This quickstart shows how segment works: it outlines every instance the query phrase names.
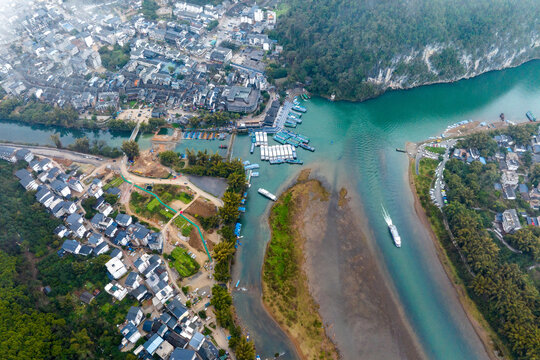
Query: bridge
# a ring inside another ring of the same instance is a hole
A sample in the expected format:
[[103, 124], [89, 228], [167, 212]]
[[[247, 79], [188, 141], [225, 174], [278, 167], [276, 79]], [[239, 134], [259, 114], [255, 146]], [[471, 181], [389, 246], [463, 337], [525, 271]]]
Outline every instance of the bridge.
[[135, 141], [136, 138], [139, 132], [140, 128], [140, 122], [137, 122], [137, 124], [135, 128], [133, 130], [131, 135], [129, 139], [131, 141]]

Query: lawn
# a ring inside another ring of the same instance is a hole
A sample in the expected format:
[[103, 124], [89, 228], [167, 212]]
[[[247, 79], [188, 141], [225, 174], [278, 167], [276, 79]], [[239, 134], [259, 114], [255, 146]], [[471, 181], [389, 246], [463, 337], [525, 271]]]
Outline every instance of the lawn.
[[171, 211], [167, 211], [159, 202], [157, 199], [152, 196], [146, 194], [142, 194], [138, 192], [133, 192], [130, 199], [130, 207], [136, 214], [148, 219], [154, 219], [158, 221], [168, 222], [174, 215]]
[[184, 187], [180, 186], [165, 184], [160, 184], [155, 186], [154, 193], [160, 197], [164, 203], [168, 204], [175, 200], [179, 200], [187, 204], [191, 202], [194, 196], [184, 191], [183, 192]]
[[446, 151], [446, 148], [442, 147], [436, 147], [426, 146], [425, 148], [426, 150], [435, 154], [437, 154], [444, 155]]
[[123, 179], [120, 177], [114, 177], [113, 179], [106, 184], [103, 188], [104, 191], [108, 190], [109, 188], [116, 187], [120, 186], [123, 182]]
[[193, 196], [185, 192], [181, 192], [181, 193], [177, 195], [177, 198], [181, 201], [186, 204], [190, 203], [193, 199]]
[[174, 221], [175, 224], [181, 232], [183, 237], [188, 237], [190, 234], [192, 229], [192, 225], [184, 218], [181, 216], [177, 216]]
[[170, 260], [170, 266], [177, 270], [180, 276], [184, 278], [192, 275], [198, 272], [200, 265], [193, 259], [188, 255], [186, 250], [180, 247], [176, 247], [170, 254], [172, 260]]

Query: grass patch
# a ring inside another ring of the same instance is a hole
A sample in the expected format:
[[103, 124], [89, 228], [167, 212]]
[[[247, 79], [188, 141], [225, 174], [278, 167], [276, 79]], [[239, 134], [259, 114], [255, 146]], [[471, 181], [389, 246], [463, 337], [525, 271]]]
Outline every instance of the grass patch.
[[181, 193], [177, 195], [177, 199], [181, 201], [186, 204], [190, 203], [193, 199], [193, 196], [185, 192], [181, 192]]
[[192, 230], [192, 226], [186, 219], [181, 216], [177, 216], [174, 221], [174, 223], [181, 232], [183, 237], [188, 237], [190, 234]]
[[171, 211], [167, 211], [156, 198], [152, 196], [145, 193], [133, 192], [130, 199], [129, 205], [132, 211], [144, 218], [157, 220], [158, 221], [168, 222], [174, 215]]
[[426, 146], [425, 148], [426, 150], [435, 154], [437, 154], [444, 155], [446, 151], [446, 148], [442, 147], [438, 147]]
[[297, 201], [301, 198], [310, 198], [312, 193], [320, 195], [320, 199], [315, 199], [311, 201], [326, 201], [326, 192], [319, 182], [312, 180], [306, 180], [295, 185], [284, 194], [272, 208], [270, 216], [271, 239], [267, 247], [263, 268], [263, 299], [278, 322], [290, 332], [298, 343], [304, 358], [312, 359], [338, 359], [337, 351], [325, 333], [323, 323], [318, 311], [318, 307], [309, 292], [306, 275], [302, 272], [301, 265], [303, 261], [303, 255], [301, 251], [303, 239], [296, 228], [298, 224], [293, 221], [297, 214], [303, 213], [309, 205], [309, 201]]
[[180, 247], [176, 247], [170, 254], [170, 264], [178, 273], [182, 277], [188, 277], [198, 272], [200, 265], [193, 259], [188, 255], [186, 250]]
[[121, 177], [117, 176], [107, 183], [103, 188], [104, 191], [108, 190], [109, 188], [116, 187], [120, 186], [124, 181]]

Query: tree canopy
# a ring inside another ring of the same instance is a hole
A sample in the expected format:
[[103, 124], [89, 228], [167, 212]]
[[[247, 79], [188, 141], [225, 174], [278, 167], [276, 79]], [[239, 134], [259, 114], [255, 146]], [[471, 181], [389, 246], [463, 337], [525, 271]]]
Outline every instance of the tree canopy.
[[[390, 85], [383, 80], [390, 74], [392, 82], [398, 82], [407, 87], [434, 81], [449, 81], [475, 71], [475, 60], [480, 59], [479, 68], [484, 71], [502, 66], [512, 53], [525, 49], [525, 53], [516, 57], [513, 63], [538, 57], [538, 50], [531, 48], [530, 42], [536, 31], [540, 17], [540, 3], [534, 0], [513, 1], [505, 0], [412, 0], [408, 1], [388, 0], [377, 1], [359, 0], [286, 0], [289, 10], [279, 16], [276, 30], [271, 33], [284, 47], [283, 58], [290, 67], [293, 78], [306, 83], [310, 91], [327, 96], [334, 94], [339, 98], [361, 100], [380, 94]], [[425, 54], [432, 54], [427, 62]]]

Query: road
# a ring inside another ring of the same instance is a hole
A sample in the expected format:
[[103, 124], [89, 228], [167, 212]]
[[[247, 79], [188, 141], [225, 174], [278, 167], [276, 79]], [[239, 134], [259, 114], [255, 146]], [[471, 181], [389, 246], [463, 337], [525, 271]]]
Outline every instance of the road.
[[145, 184], [150, 182], [154, 184], [161, 184], [182, 185], [187, 186], [199, 196], [203, 196], [209, 200], [215, 205], [219, 207], [223, 206], [223, 201], [197, 187], [185, 176], [181, 175], [174, 179], [160, 179], [143, 177], [138, 175], [135, 175], [128, 171], [127, 166], [127, 159], [125, 156], [120, 163], [119, 171], [123, 174], [124, 178], [132, 182], [140, 184]]
[[[449, 153], [450, 149], [454, 147], [457, 140], [454, 139], [440, 142], [440, 147], [446, 147], [446, 150], [443, 156], [443, 160], [439, 163], [435, 171], [435, 178], [433, 186], [430, 190], [430, 194], [433, 201], [437, 207], [442, 208], [444, 204], [443, 194], [444, 188], [443, 174], [446, 162], [449, 160], [450, 155]], [[429, 152], [424, 149], [423, 145], [419, 150], [418, 154], [422, 154], [422, 156], [426, 156], [432, 158], [436, 155], [438, 159], [438, 155]], [[417, 160], [418, 165], [419, 160]]]
[[34, 154], [48, 157], [52, 157], [69, 160], [81, 163], [92, 164], [90, 165], [98, 166], [102, 165], [105, 160], [99, 160], [102, 158], [95, 156], [81, 153], [65, 149], [59, 149], [41, 146], [25, 145], [14, 144], [8, 143], [0, 143], [0, 146], [7, 146], [12, 147], [18, 149], [22, 148], [31, 150]]

